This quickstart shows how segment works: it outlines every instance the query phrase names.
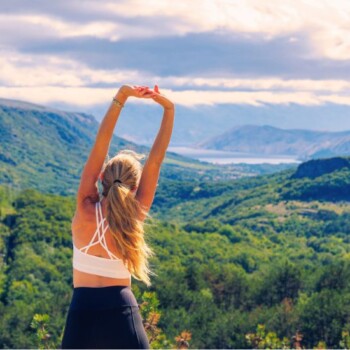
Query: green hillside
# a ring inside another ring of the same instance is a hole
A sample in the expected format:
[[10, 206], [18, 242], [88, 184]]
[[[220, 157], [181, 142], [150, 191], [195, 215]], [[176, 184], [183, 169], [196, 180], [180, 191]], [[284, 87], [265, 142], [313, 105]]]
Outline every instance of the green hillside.
[[303, 163], [295, 170], [291, 169], [276, 174], [240, 179], [236, 181], [211, 183], [212, 182], [202, 182], [170, 181], [162, 179], [153, 205], [153, 209], [161, 219], [175, 222], [191, 220], [195, 221], [215, 218], [221, 222], [231, 224], [251, 218], [254, 222], [258, 221], [260, 216], [280, 217], [280, 213], [286, 214], [290, 212], [287, 208], [291, 206], [293, 201], [302, 208], [309, 208], [311, 212], [315, 211], [313, 207], [328, 207], [323, 202], [332, 202], [341, 203], [341, 207], [347, 207], [350, 200], [350, 167], [348, 166], [349, 158], [336, 158], [313, 160]]
[[[16, 102], [5, 100], [0, 100], [0, 183], [11, 185], [14, 189], [35, 188], [43, 192], [47, 192], [66, 195], [75, 194], [83, 165], [86, 160], [95, 139], [99, 124], [92, 116], [81, 113], [69, 113], [21, 102]], [[197, 177], [213, 177], [217, 174], [225, 177], [217, 167], [172, 153], [168, 153], [163, 168], [163, 176], [174, 177], [179, 179]], [[128, 148], [148, 155], [149, 148], [132, 143], [114, 135], [111, 145], [109, 155], [112, 156], [122, 149]], [[230, 177], [234, 176], [226, 169], [226, 176]]]
[[[171, 340], [183, 330], [191, 332], [190, 348], [258, 348], [257, 344], [248, 340], [264, 337], [261, 332], [263, 324], [271, 344], [259, 347], [281, 348], [283, 343], [288, 348], [293, 347], [293, 336], [299, 331], [302, 335], [301, 345], [306, 348], [320, 347], [322, 341], [327, 348], [348, 348], [350, 340], [350, 211], [349, 198], [345, 196], [326, 198], [308, 198], [300, 181], [311, 181], [309, 177], [295, 178], [296, 170], [289, 170], [277, 174], [230, 181], [205, 181], [193, 183], [162, 178], [151, 211], [156, 220], [147, 226], [146, 236], [156, 253], [150, 265], [158, 275], [152, 278], [152, 286], [148, 288], [133, 279], [133, 289], [139, 300], [145, 292], [154, 292], [158, 299], [161, 313], [159, 324], [166, 338]], [[72, 290], [71, 243], [70, 223], [74, 208], [74, 198], [43, 194], [30, 190], [22, 192], [16, 197], [7, 187], [1, 189], [1, 228], [0, 245], [2, 261], [0, 273], [0, 348], [25, 348], [37, 346], [35, 335], [30, 326], [34, 314], [46, 314], [51, 316], [47, 326], [55, 347], [59, 342]], [[349, 169], [332, 169], [331, 172], [320, 174], [313, 179], [314, 193], [318, 187], [321, 192], [335, 181], [341, 171], [344, 178], [350, 175]], [[297, 183], [302, 194], [289, 199], [288, 193]], [[344, 182], [337, 185], [346, 193], [349, 184]], [[159, 342], [152, 345], [164, 348], [164, 343]]]
[[[93, 144], [99, 124], [92, 116], [81, 113], [64, 112], [18, 101], [0, 99], [0, 184], [10, 185], [14, 189], [34, 188], [46, 193], [52, 193], [66, 195], [75, 194], [83, 165]], [[181, 156], [172, 152], [168, 152], [162, 168], [162, 176], [169, 179], [194, 181], [232, 179], [244, 176], [266, 173], [284, 168], [291, 165], [281, 165], [277, 166], [267, 165], [252, 166], [248, 165], [236, 165], [218, 166]], [[109, 156], [113, 156], [121, 149], [129, 148], [147, 155], [149, 151], [148, 147], [140, 146], [121, 138], [114, 136], [111, 144]]]
[[[0, 183], [10, 184], [15, 188], [38, 188], [45, 192], [54, 192], [60, 194], [74, 193], [82, 168], [83, 163], [87, 156], [98, 128], [98, 123], [89, 115], [78, 113], [67, 113], [29, 104], [19, 103], [14, 105], [2, 103], [0, 107], [0, 134], [1, 138], [0, 147]], [[133, 147], [133, 145], [115, 137], [112, 147], [112, 153], [120, 147]]]

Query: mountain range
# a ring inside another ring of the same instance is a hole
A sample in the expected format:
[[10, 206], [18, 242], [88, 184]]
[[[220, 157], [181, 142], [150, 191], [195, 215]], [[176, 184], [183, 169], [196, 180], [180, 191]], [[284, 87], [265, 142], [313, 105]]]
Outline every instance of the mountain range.
[[[75, 194], [82, 168], [94, 141], [99, 124], [92, 115], [84, 113], [68, 112], [20, 101], [0, 99], [0, 184], [6, 184], [18, 189], [35, 188], [47, 192], [66, 194]], [[243, 126], [234, 128], [222, 135], [197, 144], [199, 147], [219, 149], [258, 154], [278, 154], [295, 155], [301, 158], [311, 156], [330, 156], [349, 153], [349, 132], [323, 132], [300, 130], [285, 130], [267, 126]], [[244, 176], [262, 174], [282, 170], [283, 166], [233, 164], [220, 166], [199, 161], [168, 151], [162, 167], [162, 176], [168, 179], [197, 181], [233, 179]], [[147, 155], [151, 149], [147, 146], [143, 146], [118, 136], [114, 136], [110, 148], [109, 156], [116, 154], [119, 149], [129, 148]], [[154, 128], [153, 138], [155, 138], [159, 122], [151, 119], [146, 123], [141, 123], [138, 131], [147, 133], [148, 126]], [[121, 135], [120, 126], [128, 120], [129, 112], [120, 116], [116, 129], [116, 134]], [[177, 137], [175, 128], [172, 136]]]
[[[82, 168], [94, 142], [99, 125], [93, 116], [83, 113], [67, 112], [19, 101], [0, 99], [0, 182], [20, 189], [27, 188], [36, 188], [44, 191], [62, 194], [71, 194], [75, 193]], [[214, 169], [210, 164], [206, 165], [198, 161], [169, 152], [166, 157], [163, 172], [170, 177], [176, 167], [181, 167], [183, 177], [189, 172]], [[141, 146], [114, 135], [110, 147], [109, 156], [116, 154], [118, 150], [128, 148], [147, 155], [150, 147]]]
[[[75, 193], [83, 166], [94, 142], [99, 125], [98, 121], [91, 115], [83, 113], [66, 112], [21, 101], [0, 99], [0, 184], [9, 185], [15, 189], [34, 188], [46, 192], [68, 195]], [[183, 156], [167, 151], [161, 170], [161, 176], [169, 179], [198, 181], [205, 180], [231, 179], [247, 175], [254, 175], [279, 170], [281, 167], [263, 165], [259, 166], [241, 165], [231, 165], [219, 166]], [[150, 150], [148, 146], [143, 146], [114, 135], [110, 145], [109, 156], [113, 156], [121, 149], [132, 149], [147, 156]], [[118, 136], [119, 119], [116, 128]]]
[[234, 127], [224, 133], [201, 142], [197, 143], [194, 147], [199, 148], [210, 149], [264, 155], [282, 155], [295, 156], [302, 159], [337, 156], [350, 154], [350, 131], [334, 132], [294, 129], [282, 129], [270, 126], [245, 125]]
[[[219, 135], [236, 126], [249, 125], [270, 125], [277, 128], [286, 129], [296, 129], [326, 131], [337, 131], [350, 130], [349, 106], [327, 104], [318, 106], [301, 106], [297, 104], [253, 106], [246, 105], [216, 104], [212, 106], [206, 105], [188, 107], [177, 105], [173, 137], [169, 146], [185, 146], [189, 147], [206, 139]], [[150, 145], [152, 141], [160, 123], [162, 112], [161, 107], [154, 105], [146, 105], [130, 101], [126, 105], [117, 128], [118, 135], [139, 144]], [[92, 108], [84, 110], [94, 115], [97, 120], [101, 120], [107, 108], [106, 104]], [[72, 105], [64, 109], [73, 109]]]

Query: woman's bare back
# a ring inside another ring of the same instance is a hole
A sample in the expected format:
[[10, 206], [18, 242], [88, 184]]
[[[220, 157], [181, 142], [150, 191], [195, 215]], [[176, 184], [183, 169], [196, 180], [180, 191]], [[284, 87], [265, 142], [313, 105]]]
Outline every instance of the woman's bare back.
[[[83, 212], [77, 212], [73, 218], [72, 223], [72, 234], [74, 245], [79, 249], [87, 245], [91, 240], [96, 230], [96, 224], [95, 203], [90, 202], [86, 202]], [[129, 279], [118, 279], [85, 273], [73, 268], [73, 283], [74, 287], [103, 287], [120, 285], [121, 286], [131, 286]], [[121, 255], [118, 251], [116, 245], [115, 240], [110, 231], [110, 229], [107, 229], [105, 237], [108, 248], [117, 258], [121, 258]], [[109, 259], [108, 253], [105, 250], [99, 243], [89, 248], [88, 253], [89, 254], [100, 257]], [[101, 200], [103, 218], [106, 217], [106, 209], [104, 200]]]

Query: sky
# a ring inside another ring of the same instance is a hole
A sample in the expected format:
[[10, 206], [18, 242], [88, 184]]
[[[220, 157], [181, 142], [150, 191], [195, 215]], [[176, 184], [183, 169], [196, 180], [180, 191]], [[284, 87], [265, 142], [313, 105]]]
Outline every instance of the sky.
[[[177, 105], [187, 108], [202, 106], [238, 105], [259, 107], [288, 105], [341, 107], [350, 105], [350, 0], [175, 0], [128, 0], [124, 1], [74, 0], [49, 1], [45, 0], [13, 0], [0, 2], [0, 97], [27, 101], [50, 106], [67, 106], [78, 111], [85, 111], [109, 102], [121, 84], [154, 86], [157, 82], [161, 91], [172, 99]], [[135, 100], [131, 103], [151, 103], [147, 101]]]

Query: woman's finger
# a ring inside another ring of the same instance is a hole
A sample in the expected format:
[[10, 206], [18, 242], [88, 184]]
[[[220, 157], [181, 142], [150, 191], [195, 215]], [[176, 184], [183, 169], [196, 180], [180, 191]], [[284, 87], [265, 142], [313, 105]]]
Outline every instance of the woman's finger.
[[153, 97], [153, 93], [151, 92], [147, 92], [147, 93], [142, 96], [144, 97]]
[[152, 92], [150, 91], [144, 91], [140, 93], [140, 97], [145, 98], [150, 98], [152, 96]]

